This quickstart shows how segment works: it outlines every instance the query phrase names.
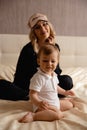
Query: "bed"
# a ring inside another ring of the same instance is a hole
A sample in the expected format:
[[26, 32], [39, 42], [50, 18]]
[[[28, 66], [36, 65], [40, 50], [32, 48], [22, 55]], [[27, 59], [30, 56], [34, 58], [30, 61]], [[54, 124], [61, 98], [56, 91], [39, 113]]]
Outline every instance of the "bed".
[[[74, 85], [73, 89], [75, 92], [76, 96], [72, 97], [74, 98], [75, 107], [70, 110], [64, 112], [65, 116], [66, 115], [63, 119], [54, 121], [52, 122], [40, 121], [36, 121], [29, 123], [19, 123], [18, 120], [19, 119], [29, 111], [32, 111], [32, 105], [30, 101], [15, 101], [1, 100], [0, 98], [0, 130], [48, 130], [46, 129], [55, 130], [74, 130], [72, 129], [79, 130], [87, 130], [87, 82], [87, 37], [79, 37], [57, 36], [56, 39], [57, 43], [61, 46], [61, 54], [60, 63], [63, 71], [62, 74], [68, 74], [72, 77]], [[5, 79], [11, 81], [13, 81], [13, 78], [19, 53], [24, 44], [25, 44], [29, 41], [28, 36], [29, 35], [18, 35], [4, 34], [0, 34], [0, 79]]]

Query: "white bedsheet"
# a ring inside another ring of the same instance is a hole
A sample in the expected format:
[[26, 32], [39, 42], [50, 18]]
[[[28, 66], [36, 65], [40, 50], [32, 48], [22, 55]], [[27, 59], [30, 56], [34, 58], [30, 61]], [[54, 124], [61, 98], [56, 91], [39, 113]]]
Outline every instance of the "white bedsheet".
[[[65, 74], [69, 74], [73, 79], [74, 85], [73, 90], [75, 91], [76, 95], [74, 98], [75, 107], [70, 110], [63, 112], [65, 113], [65, 117], [63, 119], [54, 121], [53, 122], [39, 121], [35, 121], [31, 123], [19, 123], [18, 120], [19, 119], [29, 111], [32, 111], [32, 105], [30, 101], [14, 101], [0, 100], [0, 130], [49, 130], [47, 129], [54, 130], [87, 130], [87, 100], [86, 102], [87, 96], [87, 68], [82, 68], [78, 67], [80, 68], [69, 68], [63, 69], [63, 73]], [[0, 66], [0, 78], [4, 78], [11, 81], [13, 80], [13, 77], [15, 69], [14, 67], [6, 67], [9, 69], [5, 69], [4, 67], [6, 66]], [[3, 72], [1, 74], [2, 69], [3, 67]]]
[[68, 68], [63, 70], [63, 74], [68, 74], [72, 77], [74, 86], [73, 88], [77, 95], [78, 96], [81, 98], [82, 97], [83, 98], [87, 97], [87, 68], [78, 67], [76, 68]]

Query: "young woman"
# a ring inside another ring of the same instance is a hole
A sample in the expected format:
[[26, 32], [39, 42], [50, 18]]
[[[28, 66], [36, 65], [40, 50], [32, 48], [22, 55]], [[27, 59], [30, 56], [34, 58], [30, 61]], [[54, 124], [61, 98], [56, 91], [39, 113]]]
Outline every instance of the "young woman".
[[[29, 33], [30, 41], [30, 42], [25, 45], [21, 51], [20, 54], [17, 65], [16, 70], [14, 77], [14, 81], [12, 82], [7, 81], [2, 79], [1, 81], [0, 79], [0, 99], [15, 100], [28, 100], [29, 87], [30, 81], [30, 80], [32, 77], [37, 71], [38, 64], [37, 63], [37, 53], [39, 49], [46, 41], [50, 43], [55, 42], [55, 36], [55, 32], [52, 26], [47, 17], [43, 14], [35, 13], [37, 14], [32, 15], [29, 20], [28, 25], [30, 29], [30, 35]], [[59, 78], [59, 83], [60, 87], [65, 88], [63, 89], [68, 90], [72, 88], [73, 87], [73, 83], [71, 77], [67, 75], [61, 75], [62, 70], [60, 69], [59, 64], [58, 65], [55, 70]], [[56, 45], [60, 51], [59, 45], [55, 43], [55, 47]]]
[[40, 48], [37, 59], [37, 64], [38, 62], [39, 66], [38, 70], [31, 79], [30, 84], [30, 88], [29, 86], [30, 92], [30, 99], [33, 104], [33, 112], [30, 112], [23, 117], [23, 118], [18, 121], [21, 122], [25, 122], [25, 123], [33, 121], [51, 121], [60, 119], [64, 117], [62, 111], [67, 110], [73, 107], [73, 105], [71, 101], [70, 103], [70, 99], [64, 100], [66, 99], [62, 99], [62, 103], [59, 99], [57, 94], [59, 93], [65, 95], [69, 95], [73, 96], [74, 94], [74, 92], [70, 90], [67, 91], [63, 89], [59, 86], [58, 85], [59, 82], [57, 74], [54, 72], [58, 64], [59, 60], [59, 51], [57, 47], [55, 45], [51, 44], [46, 44], [48, 45], [44, 45]]

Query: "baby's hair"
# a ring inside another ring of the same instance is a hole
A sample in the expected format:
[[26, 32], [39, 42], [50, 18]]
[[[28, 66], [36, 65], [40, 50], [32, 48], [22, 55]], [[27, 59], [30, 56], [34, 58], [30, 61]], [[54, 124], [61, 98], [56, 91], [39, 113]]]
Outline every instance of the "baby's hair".
[[40, 58], [41, 53], [44, 53], [45, 55], [49, 55], [55, 51], [58, 53], [58, 59], [59, 57], [59, 51], [58, 47], [52, 44], [46, 44], [42, 46], [39, 50], [38, 55], [37, 53], [37, 58]]

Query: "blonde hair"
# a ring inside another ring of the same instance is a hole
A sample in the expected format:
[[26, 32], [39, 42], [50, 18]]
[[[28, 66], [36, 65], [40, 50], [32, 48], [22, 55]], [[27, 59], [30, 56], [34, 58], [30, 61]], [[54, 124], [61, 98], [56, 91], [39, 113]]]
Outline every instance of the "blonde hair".
[[[32, 27], [29, 34], [29, 39], [30, 39], [33, 46], [35, 52], [38, 53], [39, 49], [39, 48], [36, 35], [35, 36], [34, 29]], [[49, 22], [47, 22], [50, 28], [50, 38], [51, 36], [54, 40], [54, 44], [55, 42], [55, 32], [53, 27], [51, 23]], [[29, 27], [29, 22], [28, 25]]]

